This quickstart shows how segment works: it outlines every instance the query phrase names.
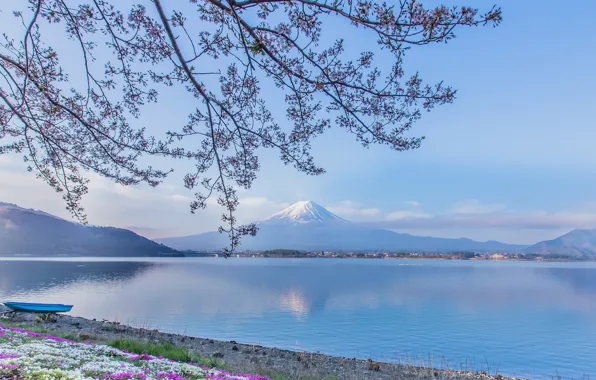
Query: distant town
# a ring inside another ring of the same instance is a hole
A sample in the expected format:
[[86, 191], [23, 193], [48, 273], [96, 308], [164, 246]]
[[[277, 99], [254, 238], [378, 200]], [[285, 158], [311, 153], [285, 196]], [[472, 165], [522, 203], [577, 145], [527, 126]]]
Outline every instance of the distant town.
[[[513, 261], [596, 261], [596, 258], [592, 256], [584, 256], [557, 254], [552, 254], [544, 255], [532, 253], [517, 253], [506, 252], [498, 253], [458, 251], [454, 252], [394, 252], [372, 251], [343, 251], [339, 252], [331, 251], [303, 251], [283, 249], [278, 249], [274, 250], [252, 251], [236, 252], [231, 254], [231, 257], [246, 258], [312, 258], [371, 259], [423, 259], [446, 260], [490, 260]], [[212, 252], [184, 251], [183, 254], [188, 257], [217, 257], [224, 255], [220, 252]]]

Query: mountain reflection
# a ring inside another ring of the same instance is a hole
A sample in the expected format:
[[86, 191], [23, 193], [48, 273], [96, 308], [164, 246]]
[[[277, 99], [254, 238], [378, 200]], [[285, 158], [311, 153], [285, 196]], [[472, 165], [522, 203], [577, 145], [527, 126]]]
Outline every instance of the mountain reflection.
[[548, 276], [558, 280], [569, 285], [579, 293], [588, 295], [591, 294], [596, 294], [596, 278], [595, 280], [596, 269], [587, 267], [589, 268], [548, 268]]
[[15, 295], [28, 293], [85, 281], [98, 283], [114, 281], [126, 281], [131, 279], [152, 267], [154, 264], [146, 262], [103, 262], [99, 261], [85, 262], [53, 261], [24, 261], [10, 260], [4, 261], [0, 260], [0, 295]]
[[[254, 316], [277, 311], [289, 313], [297, 318], [327, 311], [349, 309], [368, 309], [435, 304], [447, 304], [470, 310], [481, 308], [534, 307], [560, 307], [596, 312], [596, 267], [558, 267], [518, 265], [477, 264], [414, 263], [354, 261], [226, 260], [203, 259], [190, 261], [142, 262], [0, 261], [0, 297], [32, 300], [41, 296], [66, 302], [78, 302], [77, 311], [91, 317], [90, 311], [99, 312], [97, 304], [111, 305], [123, 319], [135, 318], [144, 313], [153, 317], [164, 317], [171, 314], [208, 315], [223, 315], [230, 314]], [[156, 311], [153, 301], [159, 299], [161, 309]], [[93, 301], [87, 297], [93, 293]]]
[[398, 357], [423, 357], [432, 352], [453, 362], [475, 358], [484, 363], [487, 356], [506, 373], [515, 374], [541, 367], [549, 376], [561, 369], [574, 376], [592, 368], [596, 350], [596, 268], [594, 264], [563, 263], [459, 262], [438, 261], [372, 260], [207, 259], [175, 259], [126, 262], [76, 261], [26, 261], [0, 260], [0, 300], [73, 303], [72, 314], [88, 318], [105, 319], [177, 333], [299, 350], [318, 351], [341, 356], [392, 360]]
[[298, 317], [302, 317], [306, 315], [310, 310], [310, 306], [308, 301], [300, 292], [293, 289], [288, 292], [282, 292], [280, 295], [280, 306], [281, 310], [290, 312]]

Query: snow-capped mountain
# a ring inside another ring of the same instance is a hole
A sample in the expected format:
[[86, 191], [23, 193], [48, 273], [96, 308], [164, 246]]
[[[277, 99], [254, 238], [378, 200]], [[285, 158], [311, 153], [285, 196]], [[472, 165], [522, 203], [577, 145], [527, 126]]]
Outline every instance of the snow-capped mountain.
[[[314, 251], [321, 250], [370, 250], [445, 251], [466, 250], [489, 251], [516, 251], [525, 247], [497, 242], [479, 242], [468, 239], [448, 239], [428, 237], [421, 237], [368, 227], [352, 223], [334, 214], [312, 201], [301, 201], [256, 223], [259, 230], [255, 237], [243, 237], [240, 250], [294, 249]], [[159, 239], [158, 242], [176, 249], [208, 251], [220, 250], [229, 244], [228, 235], [215, 232], [208, 232], [196, 235]]]
[[312, 201], [300, 201], [280, 211], [257, 223], [259, 225], [292, 225], [315, 224], [323, 225], [326, 224], [344, 224], [349, 222], [342, 218], [330, 212], [321, 206]]

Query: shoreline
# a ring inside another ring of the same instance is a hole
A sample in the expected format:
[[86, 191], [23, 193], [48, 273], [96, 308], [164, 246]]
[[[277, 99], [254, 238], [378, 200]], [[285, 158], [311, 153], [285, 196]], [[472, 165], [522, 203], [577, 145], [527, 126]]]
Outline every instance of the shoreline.
[[[251, 373], [256, 373], [276, 379], [302, 379], [306, 380], [325, 379], [344, 379], [348, 380], [373, 379], [385, 380], [394, 379], [414, 380], [431, 379], [491, 379], [500, 380], [511, 379], [498, 374], [492, 374], [422, 367], [406, 363], [398, 364], [359, 359], [332, 356], [318, 353], [302, 352], [238, 343], [234, 341], [222, 341], [133, 327], [115, 322], [91, 320], [67, 315], [57, 315], [44, 319], [32, 314], [15, 312], [5, 312], [0, 321], [18, 325], [24, 329], [28, 327], [46, 330], [50, 334], [72, 334], [82, 341], [101, 344], [120, 339], [146, 343], [167, 343], [184, 348], [203, 357], [222, 360], [233, 370]], [[0, 305], [0, 313], [3, 311]]]
[[196, 256], [192, 255], [182, 256], [85, 256], [51, 255], [44, 256], [22, 255], [0, 255], [0, 260], [18, 261], [21, 259], [35, 261], [41, 261], [48, 260], [53, 261], [59, 259], [92, 259], [100, 261], [106, 261], [115, 260], [120, 261], [130, 259], [138, 260], [145, 259], [168, 259], [203, 258], [231, 260], [238, 259], [298, 259], [321, 260], [377, 260], [400, 261], [441, 261], [476, 262], [524, 262], [547, 263], [596, 263], [596, 258], [592, 259], [574, 259], [544, 258], [539, 260], [529, 259], [508, 258], [502, 259], [482, 259], [476, 258], [468, 259], [441, 257], [426, 257], [422, 256], [404, 257], [326, 257], [300, 256], [270, 256], [266, 257], [262, 256], [246, 256], [224, 258], [223, 256], [212, 256], [215, 254], [207, 256]]

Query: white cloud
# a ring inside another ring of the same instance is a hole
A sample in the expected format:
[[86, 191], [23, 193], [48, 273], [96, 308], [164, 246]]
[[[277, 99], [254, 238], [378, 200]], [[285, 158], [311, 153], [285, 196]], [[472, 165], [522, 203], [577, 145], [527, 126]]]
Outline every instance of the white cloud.
[[378, 218], [373, 221], [365, 221], [367, 225], [403, 232], [453, 238], [465, 237], [488, 240], [497, 240], [530, 244], [543, 240], [551, 239], [576, 228], [596, 228], [596, 208], [585, 206], [572, 210], [549, 212], [541, 210], [517, 211], [509, 209], [502, 203], [483, 203], [478, 200], [467, 200], [457, 201], [443, 212], [426, 212], [419, 208], [395, 211], [385, 214], [383, 218]]
[[12, 160], [9, 156], [2, 154], [4, 155], [0, 155], [0, 164], [4, 166], [5, 165], [12, 165], [13, 163], [13, 158]]
[[386, 215], [385, 219], [374, 223], [379, 227], [394, 229], [417, 229], [422, 230], [429, 229], [504, 229], [556, 230], [578, 228], [596, 228], [596, 209], [590, 209], [575, 211], [569, 211], [549, 212], [538, 210], [519, 212], [508, 210], [503, 204], [484, 204], [478, 201], [467, 200], [458, 202], [443, 213], [427, 213], [417, 210], [406, 210], [392, 212]]
[[379, 209], [377, 208], [365, 208], [360, 210], [360, 214], [364, 216], [375, 216], [379, 214]]
[[351, 201], [344, 201], [331, 205], [329, 205], [324, 207], [333, 213], [346, 219], [356, 221], [369, 220], [376, 217], [380, 216], [380, 210], [377, 208], [372, 208], [362, 207], [359, 203]]
[[422, 219], [431, 218], [432, 215], [418, 211], [406, 210], [402, 210], [400, 211], [395, 211], [390, 213], [386, 215], [385, 219], [389, 221], [398, 220], [418, 219]]
[[179, 188], [166, 183], [162, 184], [155, 188], [144, 185], [138, 186], [124, 186], [116, 183], [106, 178], [90, 172], [87, 177], [90, 179], [89, 188], [89, 192], [100, 191], [108, 192], [119, 196], [137, 201], [141, 200], [146, 201], [166, 201], [189, 202], [191, 201], [190, 193], [182, 194], [175, 191]]
[[242, 204], [246, 205], [255, 206], [261, 206], [267, 203], [270, 200], [266, 197], [244, 197], [243, 200]]
[[188, 202], [192, 199], [189, 197], [184, 195], [178, 194], [174, 194], [170, 195], [170, 198], [175, 201], [184, 201]]
[[261, 196], [247, 196], [245, 197], [239, 197], [239, 202], [240, 204], [237, 211], [237, 218], [242, 223], [249, 223], [261, 220], [291, 205], [287, 202], [280, 202]]
[[[192, 192], [168, 182], [162, 184], [155, 188], [144, 186], [122, 186], [93, 173], [87, 173], [90, 180], [88, 194], [83, 197], [82, 204], [85, 208], [90, 224], [112, 226], [131, 229], [145, 236], [152, 238], [191, 234], [216, 230], [221, 223], [221, 215], [224, 210], [218, 205], [215, 195], [207, 201], [207, 208], [191, 215], [189, 204], [194, 196]], [[55, 192], [33, 174], [28, 172], [12, 158], [2, 157], [2, 162], [0, 168], [0, 201], [18, 204], [23, 207], [42, 210], [69, 220], [73, 220], [66, 210], [61, 194]], [[249, 191], [241, 192], [240, 203], [236, 216], [241, 224], [262, 219], [290, 205], [286, 202], [279, 202], [260, 196], [251, 196]]]
[[417, 201], [406, 201], [405, 203], [410, 206], [415, 207], [419, 207], [423, 204]]
[[[442, 210], [432, 212], [419, 201], [404, 202], [410, 206], [402, 210], [386, 211], [353, 201], [345, 201], [326, 206], [329, 210], [349, 220], [377, 227], [445, 237], [472, 237], [485, 236], [489, 239], [498, 239], [508, 235], [517, 241], [551, 238], [556, 234], [575, 228], [596, 228], [596, 202], [583, 204], [574, 209], [549, 212], [542, 210], [517, 211], [507, 208], [504, 204], [492, 202], [484, 203], [477, 199], [467, 199], [456, 202]], [[224, 210], [217, 204], [215, 196], [209, 200], [207, 208], [192, 215], [189, 210], [189, 203], [194, 196], [191, 192], [168, 182], [156, 188], [142, 187], [123, 187], [96, 175], [91, 175], [90, 192], [82, 200], [91, 224], [130, 228], [146, 236], [159, 237], [186, 235], [215, 230], [221, 223], [221, 215]], [[52, 191], [43, 181], [36, 179], [34, 174], [25, 172], [23, 164], [0, 155], [0, 201], [15, 203], [21, 206], [45, 211], [68, 220], [72, 220], [60, 195]], [[254, 194], [254, 190], [240, 192], [240, 205], [235, 216], [241, 224], [260, 220], [286, 207], [289, 203]]]

